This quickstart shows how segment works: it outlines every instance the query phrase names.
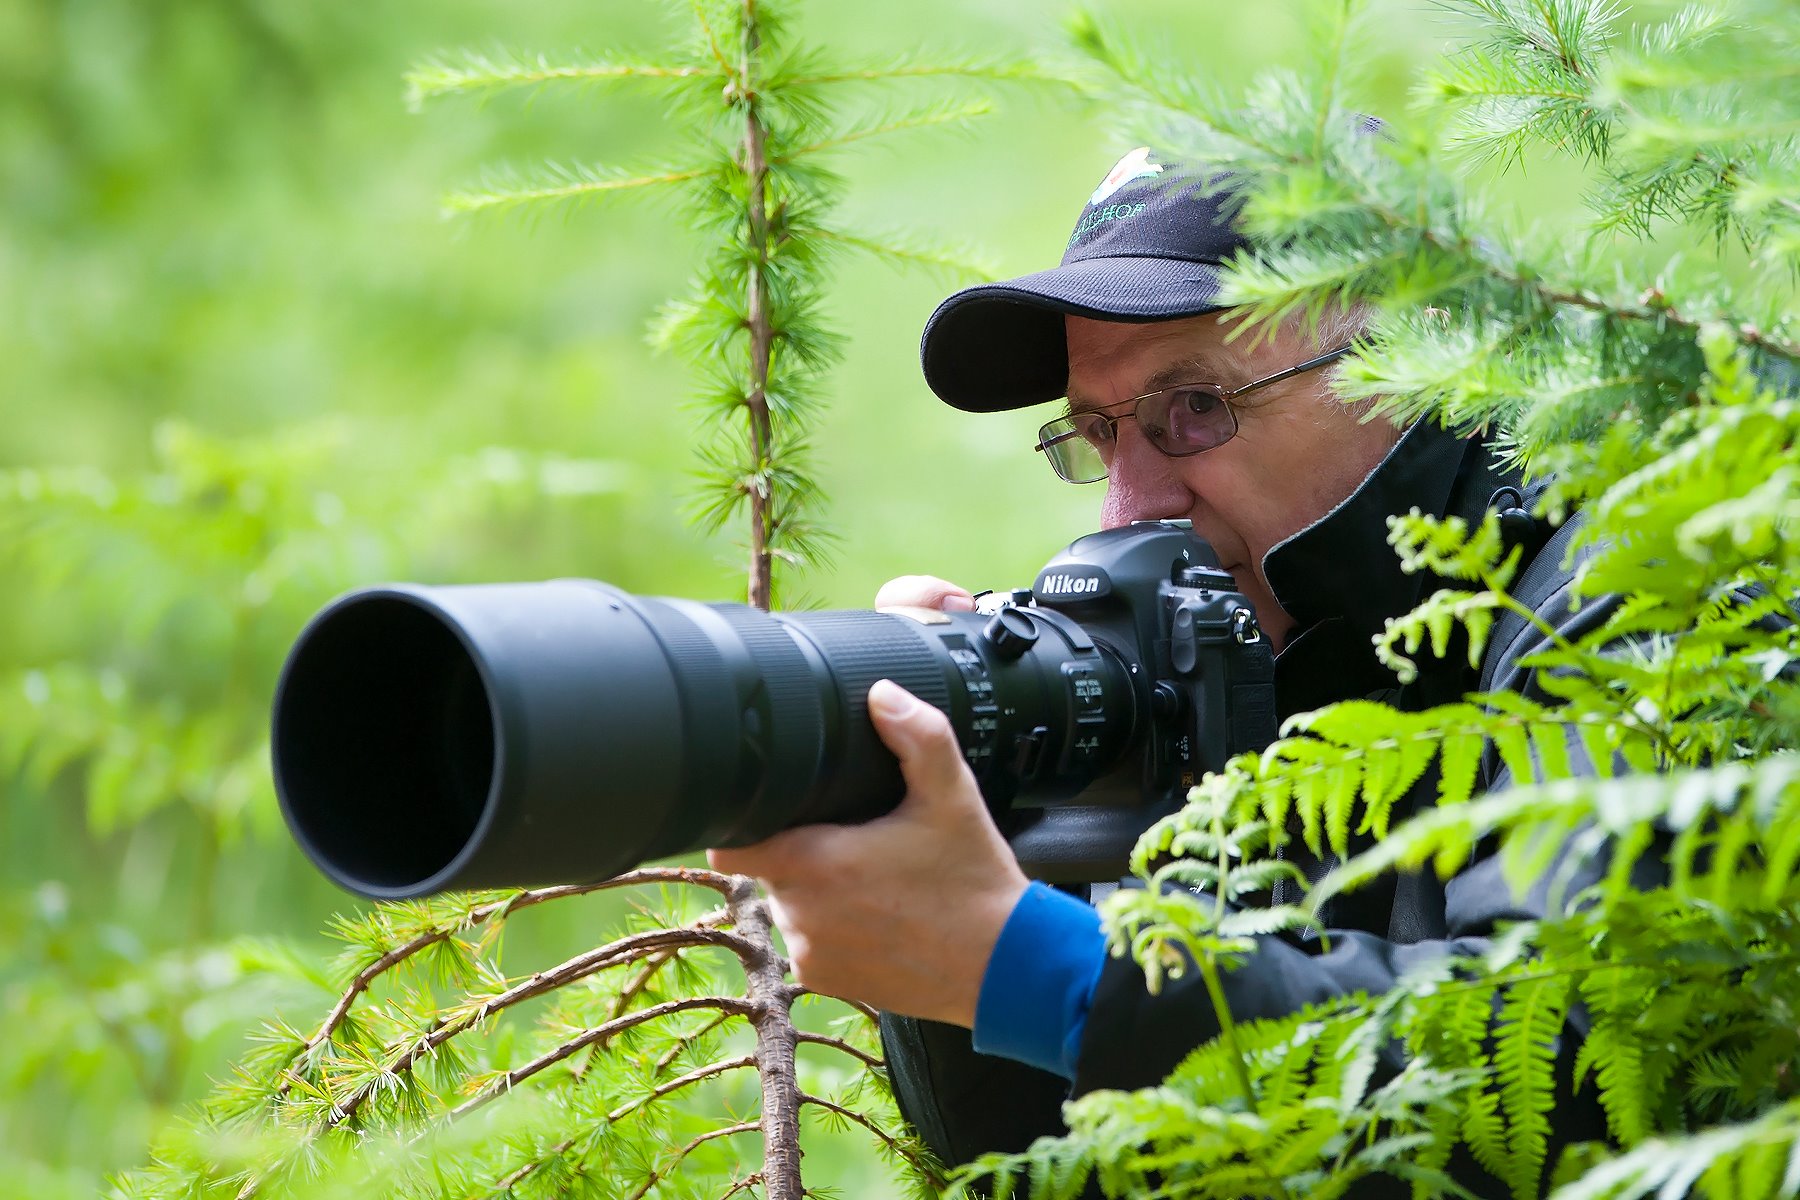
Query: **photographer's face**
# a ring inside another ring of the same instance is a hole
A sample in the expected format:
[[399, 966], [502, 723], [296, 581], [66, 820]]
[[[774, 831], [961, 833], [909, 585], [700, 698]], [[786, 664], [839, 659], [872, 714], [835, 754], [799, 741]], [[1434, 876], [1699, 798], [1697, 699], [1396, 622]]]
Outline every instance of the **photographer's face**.
[[[1365, 479], [1397, 439], [1397, 429], [1385, 419], [1363, 423], [1329, 394], [1326, 372], [1307, 373], [1260, 390], [1233, 404], [1237, 414], [1238, 434], [1221, 446], [1193, 457], [1170, 459], [1153, 448], [1133, 419], [1119, 422], [1103, 508], [1103, 524], [1109, 529], [1137, 520], [1185, 518], [1215, 550], [1257, 612], [1263, 628], [1279, 649], [1294, 623], [1275, 601], [1263, 572], [1263, 557], [1278, 543], [1324, 516]], [[1169, 321], [1131, 324], [1066, 317], [1070, 369], [1068, 393], [1072, 410], [1104, 408], [1150, 391], [1180, 383], [1209, 382], [1230, 389], [1279, 371], [1327, 349], [1284, 333], [1251, 346], [1248, 335], [1229, 345], [1215, 315]]]

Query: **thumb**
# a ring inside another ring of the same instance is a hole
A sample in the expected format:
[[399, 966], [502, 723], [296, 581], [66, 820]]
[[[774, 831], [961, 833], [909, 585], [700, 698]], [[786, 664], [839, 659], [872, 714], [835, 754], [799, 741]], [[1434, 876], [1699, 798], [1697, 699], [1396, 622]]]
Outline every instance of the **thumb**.
[[877, 680], [868, 693], [868, 709], [872, 723], [884, 744], [898, 759], [910, 796], [934, 805], [945, 801], [956, 789], [976, 790], [947, 715], [913, 695], [889, 679]]

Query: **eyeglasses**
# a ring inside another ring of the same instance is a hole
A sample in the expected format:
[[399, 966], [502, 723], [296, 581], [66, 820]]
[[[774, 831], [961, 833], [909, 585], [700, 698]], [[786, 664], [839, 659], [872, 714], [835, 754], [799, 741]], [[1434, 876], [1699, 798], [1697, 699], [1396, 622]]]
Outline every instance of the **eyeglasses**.
[[1229, 391], [1209, 382], [1177, 385], [1125, 400], [1106, 408], [1133, 407], [1113, 417], [1100, 408], [1063, 416], [1041, 426], [1036, 450], [1042, 452], [1061, 479], [1081, 485], [1107, 479], [1119, 422], [1133, 416], [1153, 447], [1169, 458], [1189, 457], [1215, 448], [1230, 440], [1238, 431], [1237, 417], [1231, 401], [1267, 386], [1317, 368], [1348, 354], [1354, 347], [1349, 344]]

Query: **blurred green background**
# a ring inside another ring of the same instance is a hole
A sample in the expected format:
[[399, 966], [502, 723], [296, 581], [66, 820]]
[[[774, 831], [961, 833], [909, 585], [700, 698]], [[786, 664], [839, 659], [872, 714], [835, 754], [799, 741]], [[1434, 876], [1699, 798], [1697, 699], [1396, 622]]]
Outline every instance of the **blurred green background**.
[[[685, 16], [685, 7], [629, 2], [138, 0], [0, 0], [0, 839], [0, 1194], [91, 1196], [107, 1174], [139, 1163], [154, 1132], [226, 1070], [256, 1018], [277, 1010], [310, 1027], [328, 1001], [278, 968], [294, 947], [319, 958], [325, 917], [355, 903], [317, 878], [282, 832], [267, 780], [262, 729], [280, 655], [309, 612], [344, 587], [398, 577], [442, 582], [592, 574], [636, 592], [741, 599], [744, 552], [731, 534], [703, 537], [685, 520], [698, 433], [683, 363], [651, 353], [642, 331], [658, 304], [686, 289], [696, 249], [666, 197], [646, 196], [536, 219], [441, 220], [439, 197], [492, 163], [662, 161], [670, 135], [658, 104], [623, 91], [570, 91], [404, 110], [402, 71], [441, 48], [656, 49]], [[815, 443], [841, 553], [788, 588], [828, 608], [864, 605], [888, 576], [927, 571], [980, 587], [1024, 584], [1052, 551], [1095, 525], [1100, 489], [1062, 486], [1028, 449], [1041, 414], [960, 415], [935, 402], [918, 379], [916, 338], [950, 281], [855, 258], [843, 263], [830, 313], [849, 347]], [[997, 113], [964, 132], [908, 133], [843, 154], [849, 227], [904, 229], [979, 248], [1007, 275], [1053, 264], [1085, 194], [1124, 149], [1099, 112], [1046, 89], [996, 89]], [[800, 4], [799, 37], [860, 61], [923, 48], [1033, 57], [1062, 53], [1057, 9], [1028, 0], [926, 0], [880, 5]], [[1299, 5], [1116, 3], [1104, 11], [1228, 89], [1298, 53]], [[1425, 3], [1380, 7], [1369, 97], [1377, 111], [1400, 111], [1408, 74], [1445, 33]], [[533, 915], [508, 946], [523, 961], [600, 938], [608, 909], [591, 907]], [[808, 1160], [815, 1179], [864, 1195], [837, 1150]]]

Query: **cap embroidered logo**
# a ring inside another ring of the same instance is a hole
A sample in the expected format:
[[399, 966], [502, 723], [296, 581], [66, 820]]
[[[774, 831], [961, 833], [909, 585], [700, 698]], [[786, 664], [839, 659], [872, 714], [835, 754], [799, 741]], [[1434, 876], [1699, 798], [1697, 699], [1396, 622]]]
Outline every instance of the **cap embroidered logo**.
[[1132, 180], [1154, 176], [1162, 172], [1163, 167], [1149, 161], [1151, 152], [1148, 147], [1140, 147], [1133, 150], [1120, 159], [1096, 188], [1089, 198], [1089, 205], [1099, 205]]

